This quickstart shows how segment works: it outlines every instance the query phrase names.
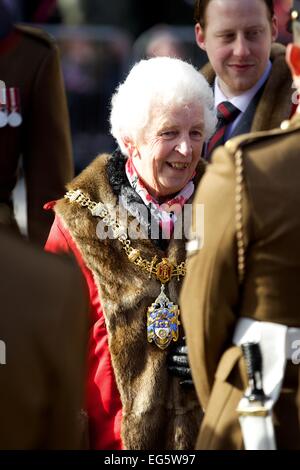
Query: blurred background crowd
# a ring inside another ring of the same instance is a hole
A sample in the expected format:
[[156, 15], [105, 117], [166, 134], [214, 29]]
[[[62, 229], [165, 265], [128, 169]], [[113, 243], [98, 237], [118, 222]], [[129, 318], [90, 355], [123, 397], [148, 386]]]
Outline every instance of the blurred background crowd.
[[[197, 47], [194, 37], [193, 14], [194, 0], [153, 0], [149, 1], [131, 0], [5, 0], [12, 10], [16, 21], [34, 24], [46, 30], [56, 38], [61, 50], [62, 66], [70, 114], [75, 170], [77, 174], [99, 153], [113, 150], [114, 142], [109, 133], [107, 116], [110, 98], [115, 88], [134, 62], [148, 56], [167, 55], [183, 58], [200, 68], [206, 61], [206, 54]], [[292, 0], [276, 0], [275, 4], [280, 26], [280, 42], [285, 43], [289, 42], [290, 36], [286, 29], [288, 14]]]
[[[109, 132], [108, 118], [110, 98], [117, 85], [124, 77], [134, 62], [146, 57], [165, 55], [182, 58], [199, 68], [207, 61], [206, 53], [198, 47], [195, 40], [193, 15], [194, 7], [194, 0], [155, 0], [148, 1], [132, 0], [3, 0], [11, 12], [15, 22], [24, 23], [42, 28], [56, 38], [61, 52], [61, 62], [70, 116], [75, 173], [77, 174], [91, 162], [98, 153], [114, 151], [115, 143]], [[275, 7], [279, 22], [279, 36], [278, 41], [287, 44], [291, 38], [286, 28], [292, 0], [275, 0]], [[25, 221], [19, 220], [25, 212], [22, 206], [22, 185], [18, 185], [16, 215], [20, 225], [25, 225]]]

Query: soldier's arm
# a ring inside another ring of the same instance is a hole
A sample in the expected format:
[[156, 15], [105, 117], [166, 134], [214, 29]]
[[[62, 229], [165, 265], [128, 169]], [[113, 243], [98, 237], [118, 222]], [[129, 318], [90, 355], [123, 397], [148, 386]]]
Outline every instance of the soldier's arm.
[[187, 263], [187, 274], [185, 279], [181, 297], [181, 304], [183, 312], [183, 321], [187, 336], [188, 349], [195, 385], [202, 404], [205, 409], [211, 390], [217, 365], [222, 353], [231, 342], [233, 328], [235, 321], [235, 309], [237, 304], [238, 290], [236, 238], [235, 229], [235, 167], [233, 158], [226, 152], [225, 148], [221, 148], [215, 152], [214, 163], [208, 166], [206, 173], [201, 182], [197, 192], [194, 204], [194, 211], [197, 204], [204, 204], [204, 234], [203, 247], [189, 256]]
[[73, 167], [69, 121], [66, 99], [60, 65], [60, 60], [57, 47], [53, 41], [45, 49], [44, 57], [39, 66], [33, 86], [29, 112], [28, 125], [25, 136], [24, 164], [28, 198], [28, 227], [29, 237], [40, 244], [44, 243], [53, 220], [52, 213], [43, 211], [43, 203], [60, 198], [64, 193], [66, 183], [73, 178]]

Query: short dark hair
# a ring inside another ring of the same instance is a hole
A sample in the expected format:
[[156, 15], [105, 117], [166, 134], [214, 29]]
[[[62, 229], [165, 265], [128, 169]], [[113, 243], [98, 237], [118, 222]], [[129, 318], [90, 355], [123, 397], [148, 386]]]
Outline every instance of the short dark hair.
[[[198, 22], [203, 29], [205, 26], [205, 15], [207, 7], [210, 1], [211, 0], [195, 0], [194, 15], [194, 19], [197, 24]], [[269, 10], [270, 15], [270, 19], [272, 19], [274, 15], [274, 7], [273, 0], [263, 0], [266, 5], [268, 10]]]

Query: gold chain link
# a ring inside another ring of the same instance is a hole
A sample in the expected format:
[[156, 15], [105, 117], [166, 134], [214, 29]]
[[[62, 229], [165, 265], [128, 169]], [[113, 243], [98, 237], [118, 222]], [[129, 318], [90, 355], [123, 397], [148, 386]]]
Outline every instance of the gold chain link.
[[121, 243], [124, 250], [130, 262], [131, 262], [151, 275], [155, 276], [160, 282], [164, 283], [168, 282], [172, 277], [176, 277], [179, 281], [180, 276], [184, 277], [186, 273], [186, 265], [184, 261], [178, 265], [170, 262], [167, 258], [163, 258], [159, 263], [156, 256], [149, 261], [141, 256], [140, 250], [134, 249], [131, 245], [131, 241], [128, 237], [126, 231], [109, 213], [102, 202], [97, 203], [93, 201], [86, 195], [79, 190], [71, 190], [66, 193], [64, 197], [70, 201], [88, 209], [94, 217], [100, 217], [106, 225], [106, 226], [111, 227], [116, 237]]

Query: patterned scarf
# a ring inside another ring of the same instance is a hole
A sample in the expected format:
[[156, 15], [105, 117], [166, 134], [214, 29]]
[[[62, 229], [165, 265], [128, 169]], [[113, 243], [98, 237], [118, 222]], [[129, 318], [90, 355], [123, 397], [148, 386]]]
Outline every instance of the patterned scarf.
[[175, 224], [179, 214], [180, 214], [184, 205], [194, 192], [194, 185], [193, 181], [189, 181], [185, 187], [173, 198], [160, 205], [149, 193], [144, 184], [141, 180], [136, 170], [131, 158], [128, 158], [126, 162], [125, 170], [129, 182], [131, 186], [141, 198], [146, 206], [149, 208], [152, 217], [158, 222], [165, 237], [169, 239], [173, 232]]

